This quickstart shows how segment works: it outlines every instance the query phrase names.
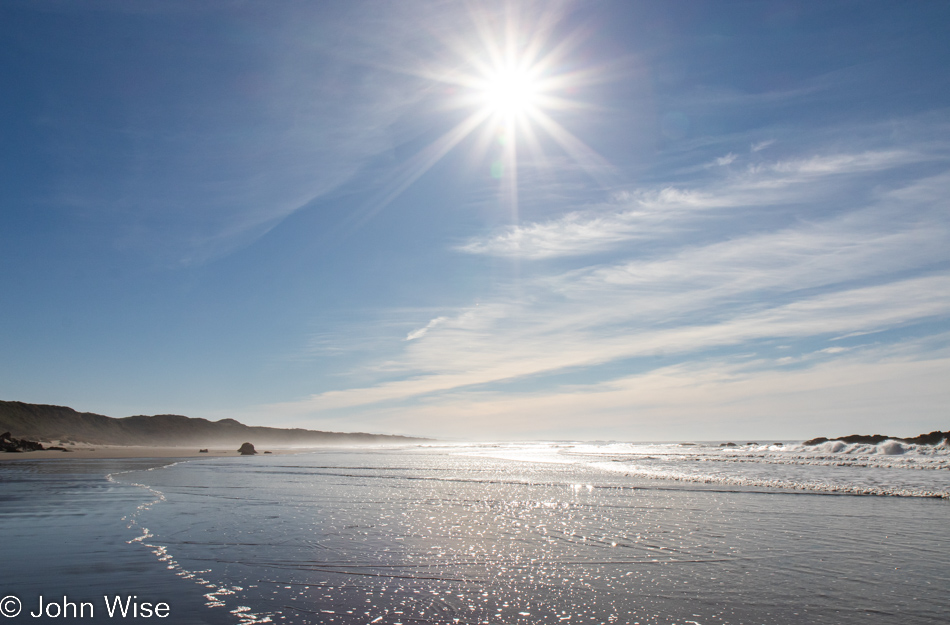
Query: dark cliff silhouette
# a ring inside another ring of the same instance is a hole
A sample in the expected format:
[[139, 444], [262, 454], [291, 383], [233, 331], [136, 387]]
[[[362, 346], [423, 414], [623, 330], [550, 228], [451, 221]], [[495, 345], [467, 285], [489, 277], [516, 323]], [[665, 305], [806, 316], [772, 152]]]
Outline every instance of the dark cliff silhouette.
[[81, 442], [104, 445], [181, 446], [237, 445], [251, 439], [257, 444], [278, 447], [366, 444], [392, 444], [421, 442], [429, 439], [402, 436], [361, 433], [346, 433], [247, 426], [233, 419], [214, 421], [177, 415], [135, 416], [114, 418], [92, 413], [81, 413], [67, 407], [32, 404], [15, 401], [0, 401], [0, 432], [9, 432], [16, 438], [43, 441]]

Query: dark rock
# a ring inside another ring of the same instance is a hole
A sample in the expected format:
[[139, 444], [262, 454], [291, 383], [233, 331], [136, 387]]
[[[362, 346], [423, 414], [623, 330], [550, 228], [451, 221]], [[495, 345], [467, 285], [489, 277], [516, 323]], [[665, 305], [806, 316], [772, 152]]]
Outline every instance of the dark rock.
[[252, 444], [248, 442], [244, 442], [238, 450], [241, 455], [253, 455], [257, 454], [257, 452]]
[[11, 436], [10, 432], [5, 432], [0, 437], [0, 451], [4, 452], [13, 453], [28, 451], [35, 451], [44, 450], [43, 445], [39, 442], [16, 438]]
[[199, 449], [199, 453], [209, 453], [209, 450], [207, 449]]
[[838, 438], [837, 440], [848, 443], [873, 444], [877, 444], [883, 442], [892, 438], [892, 437], [876, 434], [871, 435], [850, 435]]
[[732, 442], [728, 442], [726, 443], [722, 443], [718, 446], [723, 447], [736, 447], [738, 446], [734, 443]]
[[947, 439], [950, 439], [950, 431], [944, 432], [934, 431], [927, 434], [922, 434], [912, 438], [904, 438], [877, 434], [869, 435], [851, 435], [830, 439], [823, 437], [814, 438], [804, 442], [803, 444], [809, 446], [816, 445], [831, 441], [839, 441], [849, 443], [874, 444], [878, 444], [887, 440], [893, 440], [907, 443], [925, 445], [937, 445]]
[[72, 450], [59, 446], [51, 446], [46, 448], [47, 450], [51, 450], [67, 452], [71, 452]]
[[272, 452], [270, 451], [265, 451], [262, 453], [267, 454], [272, 454]]
[[943, 440], [950, 439], [950, 431], [944, 432], [938, 431], [934, 431], [927, 434], [922, 434], [912, 438], [904, 439], [904, 442], [915, 444], [936, 445], [940, 444]]
[[43, 445], [39, 442], [20, 439], [19, 443], [22, 450], [29, 451], [38, 451], [44, 449]]

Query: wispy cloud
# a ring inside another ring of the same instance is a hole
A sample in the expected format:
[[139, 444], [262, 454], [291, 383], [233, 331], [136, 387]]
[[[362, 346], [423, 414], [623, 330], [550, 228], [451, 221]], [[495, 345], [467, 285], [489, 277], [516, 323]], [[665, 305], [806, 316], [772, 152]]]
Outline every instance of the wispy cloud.
[[[429, 432], [445, 436], [472, 436], [485, 439], [504, 431], [506, 436], [635, 440], [662, 440], [673, 430], [680, 439], [709, 440], [728, 438], [757, 439], [763, 436], [797, 439], [806, 431], [832, 436], [863, 432], [885, 431], [907, 436], [924, 431], [943, 416], [934, 408], [950, 402], [950, 393], [943, 381], [950, 372], [950, 357], [945, 351], [925, 358], [911, 358], [897, 350], [868, 350], [851, 356], [817, 360], [809, 366], [790, 370], [760, 361], [742, 362], [711, 360], [673, 365], [601, 382], [519, 393], [494, 390], [456, 390], [409, 407], [397, 406], [380, 408], [377, 423], [398, 423], [408, 431]], [[893, 426], [894, 414], [902, 414], [900, 427]], [[477, 431], [465, 426], [474, 421], [480, 425]]]
[[437, 326], [448, 319], [446, 317], [436, 317], [423, 327], [415, 330], [408, 333], [405, 340], [410, 341], [421, 338], [431, 329]]
[[[209, 41], [153, 41], [147, 46], [130, 43], [126, 52], [140, 64], [158, 64], [152, 48], [166, 43], [190, 60], [179, 64], [171, 79], [152, 90], [129, 87], [127, 77], [102, 72], [99, 90], [121, 113], [103, 129], [78, 116], [100, 104], [79, 101], [47, 114], [62, 172], [51, 188], [56, 201], [90, 214], [106, 214], [114, 224], [109, 234], [120, 248], [147, 255], [167, 265], [193, 265], [221, 257], [261, 237], [290, 215], [343, 186], [373, 160], [394, 150], [393, 125], [428, 95], [422, 79], [394, 71], [395, 58], [405, 59], [418, 35], [419, 17], [404, 5], [383, 7], [354, 4], [343, 19], [327, 7], [297, 3], [269, 10], [268, 18], [239, 38], [225, 36]], [[162, 3], [161, 13], [178, 28], [194, 27], [192, 20], [209, 9], [195, 9], [188, 3]], [[89, 148], [92, 141], [75, 129], [97, 127], [95, 142], [109, 136], [110, 150], [100, 154]], [[252, 19], [237, 8], [221, 13], [224, 20]], [[106, 2], [101, 10], [126, 13], [126, 3]], [[440, 11], [431, 11], [426, 20], [446, 18]], [[109, 171], [108, 178], [98, 175], [103, 168]], [[89, 7], [77, 5], [76, 11], [88, 11]]]
[[738, 156], [731, 152], [727, 154], [717, 158], [712, 161], [708, 166], [726, 166], [731, 164], [737, 160]]
[[621, 327], [614, 313], [598, 320], [595, 312], [574, 312], [557, 319], [547, 319], [512, 330], [492, 326], [492, 332], [466, 331], [464, 322], [445, 322], [442, 335], [407, 355], [411, 368], [419, 371], [446, 371], [442, 373], [430, 373], [368, 387], [322, 393], [305, 400], [269, 407], [287, 413], [303, 413], [399, 400], [448, 390], [510, 380], [664, 352], [668, 355], [699, 353], [711, 348], [736, 345], [765, 338], [803, 338], [859, 330], [882, 330], [927, 319], [950, 316], [950, 276], [936, 276], [824, 295], [751, 313], [733, 315], [718, 322], [686, 323], [672, 327], [656, 324], [642, 328]]
[[[724, 407], [733, 393], [744, 393], [749, 406], [760, 407], [786, 373], [775, 373], [779, 368], [797, 367], [811, 372], [794, 373], [789, 379], [815, 391], [829, 360], [847, 364], [847, 394], [866, 386], [854, 375], [877, 379], [889, 370], [903, 379], [918, 370], [932, 377], [947, 368], [947, 358], [871, 354], [867, 349], [855, 351], [854, 340], [950, 317], [950, 220], [940, 199], [950, 192], [950, 172], [898, 176], [873, 193], [853, 195], [853, 187], [885, 179], [884, 173], [927, 159], [922, 154], [903, 150], [820, 155], [757, 164], [692, 189], [639, 190], [619, 195], [609, 205], [507, 230], [503, 235], [469, 241], [463, 252], [538, 259], [603, 251], [604, 246], [615, 245], [619, 260], [584, 264], [568, 270], [528, 273], [512, 291], [455, 314], [442, 314], [406, 336], [399, 377], [352, 388], [318, 393], [301, 400], [267, 407], [285, 416], [346, 413], [372, 406], [372, 414], [429, 415], [439, 407], [461, 416], [471, 411], [511, 418], [518, 410], [543, 411], [562, 401], [563, 415], [583, 413], [582, 402], [597, 399], [605, 430], [623, 404], [643, 407], [646, 415], [695, 409], [697, 403], [675, 397], [677, 385], [690, 386], [690, 397], [716, 399]], [[765, 228], [738, 229], [731, 221], [747, 220], [749, 207], [765, 212], [808, 199], [830, 209], [814, 218], [764, 221]], [[584, 388], [567, 386], [552, 377], [629, 363], [648, 371], [632, 376], [600, 375], [602, 380]], [[716, 215], [727, 224], [718, 236], [684, 237], [700, 216]], [[781, 357], [736, 361], [736, 353], [756, 354], [762, 341], [782, 341]], [[647, 363], [658, 354], [685, 364], [656, 368]], [[546, 390], [515, 393], [500, 390], [500, 385], [518, 384]], [[643, 251], [637, 242], [663, 242]], [[929, 358], [930, 364], [914, 364], [916, 357]], [[850, 335], [851, 342], [827, 343]], [[717, 387], [712, 395], [698, 389]]]
[[[826, 176], [886, 170], [901, 165], [925, 159], [924, 155], [901, 150], [891, 150], [889, 151], [873, 151], [815, 156], [800, 159], [775, 162], [750, 167], [750, 172], [771, 171], [788, 176], [777, 180], [781, 184], [787, 184], [809, 178]], [[765, 184], [775, 184], [770, 181]]]
[[729, 211], [753, 207], [762, 208], [799, 202], [827, 193], [827, 186], [835, 185], [834, 178], [851, 174], [883, 171], [909, 163], [927, 159], [924, 155], [902, 151], [879, 151], [804, 158], [751, 165], [744, 171], [728, 176], [706, 188], [694, 189], [666, 188], [658, 190], [641, 190], [619, 194], [613, 203], [582, 211], [576, 211], [554, 220], [513, 226], [491, 236], [473, 239], [458, 248], [467, 253], [535, 259], [581, 255], [599, 252], [625, 242], [668, 236], [671, 230], [691, 226], [700, 213], [716, 213], [730, 217]]

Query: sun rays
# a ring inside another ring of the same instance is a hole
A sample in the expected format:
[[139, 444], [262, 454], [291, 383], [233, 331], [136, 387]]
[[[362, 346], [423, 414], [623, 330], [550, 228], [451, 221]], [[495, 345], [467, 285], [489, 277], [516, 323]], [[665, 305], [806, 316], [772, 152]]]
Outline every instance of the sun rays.
[[432, 91], [443, 95], [438, 108], [462, 113], [462, 118], [452, 127], [408, 159], [374, 204], [373, 213], [392, 201], [449, 153], [464, 143], [470, 144], [471, 162], [498, 182], [499, 199], [506, 205], [513, 223], [518, 221], [518, 183], [519, 161], [530, 161], [554, 177], [552, 151], [567, 158], [597, 182], [603, 184], [610, 178], [611, 166], [591, 148], [556, 119], [562, 113], [594, 112], [597, 108], [576, 97], [586, 86], [608, 80], [605, 68], [585, 67], [575, 59], [588, 34], [578, 28], [566, 33], [558, 29], [564, 14], [553, 4], [545, 4], [528, 11], [508, 6], [505, 10], [492, 13], [480, 8], [472, 8], [469, 13], [471, 27], [463, 35], [456, 28], [451, 33], [432, 33], [446, 54], [436, 62], [428, 61], [415, 68], [401, 68], [440, 88]]
[[570, 95], [583, 87], [607, 79], [602, 68], [580, 66], [574, 59], [587, 34], [580, 30], [563, 33], [557, 30], [561, 16], [555, 9], [542, 9], [533, 14], [517, 11], [509, 6], [505, 12], [495, 15], [473, 12], [471, 16], [478, 35], [475, 43], [460, 40], [446, 41], [461, 61], [462, 69], [439, 79], [458, 87], [461, 95], [449, 105], [473, 111], [472, 115], [481, 120], [478, 126], [482, 136], [475, 156], [483, 158], [496, 140], [502, 147], [500, 159], [491, 161], [491, 176], [502, 179], [508, 189], [509, 198], [516, 202], [519, 147], [524, 147], [537, 163], [545, 160], [544, 138], [551, 139], [557, 147], [596, 180], [602, 181], [610, 168], [608, 163], [554, 118], [560, 112], [592, 111], [594, 107]]

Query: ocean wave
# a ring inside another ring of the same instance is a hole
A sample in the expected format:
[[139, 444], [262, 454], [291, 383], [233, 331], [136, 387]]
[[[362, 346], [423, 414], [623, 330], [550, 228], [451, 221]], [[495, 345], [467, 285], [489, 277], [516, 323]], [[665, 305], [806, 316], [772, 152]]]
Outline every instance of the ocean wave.
[[728, 486], [762, 488], [770, 488], [833, 494], [914, 497], [950, 499], [950, 491], [937, 489], [917, 488], [896, 485], [892, 486], [865, 484], [850, 482], [837, 483], [829, 481], [800, 481], [778, 478], [749, 477], [707, 474], [703, 473], [695, 474], [669, 469], [651, 469], [592, 463], [591, 466], [614, 472], [622, 471], [628, 476], [684, 482], [710, 484], [717, 484]]
[[577, 445], [566, 452], [570, 454], [590, 455], [629, 456], [632, 460], [649, 456], [688, 461], [693, 460], [827, 466], [850, 466], [884, 468], [950, 470], [950, 448], [946, 441], [936, 446], [914, 444], [893, 440], [887, 440], [878, 444], [848, 443], [840, 441], [829, 441], [818, 445], [808, 446], [798, 443], [749, 444], [732, 447], [722, 447], [715, 444], [698, 444], [686, 447], [681, 444], [652, 444], [614, 443], [602, 445]]
[[573, 463], [633, 478], [658, 479], [739, 487], [772, 488], [841, 494], [939, 498], [950, 499], [950, 446], [945, 442], [935, 446], [914, 444], [895, 440], [886, 440], [876, 444], [831, 441], [807, 447], [800, 442], [754, 443], [730, 446], [724, 443], [620, 443], [530, 444], [491, 449], [483, 448], [474, 453], [530, 462]]

